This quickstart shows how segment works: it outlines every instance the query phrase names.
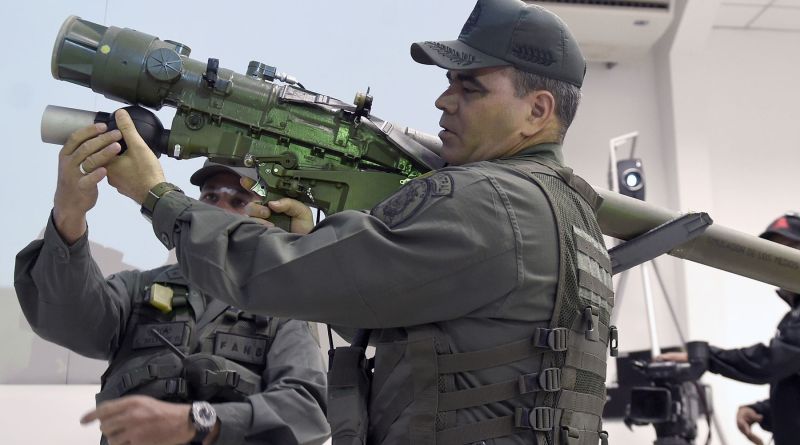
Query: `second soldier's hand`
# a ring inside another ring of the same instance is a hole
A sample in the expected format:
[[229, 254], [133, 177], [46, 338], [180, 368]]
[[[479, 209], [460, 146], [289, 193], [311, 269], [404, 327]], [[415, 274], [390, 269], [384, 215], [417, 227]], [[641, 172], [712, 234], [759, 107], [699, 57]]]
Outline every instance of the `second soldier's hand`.
[[86, 232], [86, 213], [95, 206], [98, 196], [98, 184], [106, 175], [106, 170], [103, 166], [114, 158], [120, 150], [120, 145], [116, 142], [122, 137], [117, 130], [105, 133], [106, 124], [96, 124], [78, 130], [71, 134], [59, 153], [57, 188], [54, 196], [53, 221], [58, 232], [67, 244], [74, 244]]
[[[171, 445], [188, 442], [193, 439], [196, 432], [189, 419], [191, 405], [165, 402], [148, 396], [132, 395], [101, 403], [96, 409], [88, 413], [81, 418], [81, 423], [85, 425], [96, 420], [100, 421], [100, 429], [107, 439], [110, 445]], [[204, 441], [204, 444], [212, 444], [218, 435], [220, 427], [218, 423]]]

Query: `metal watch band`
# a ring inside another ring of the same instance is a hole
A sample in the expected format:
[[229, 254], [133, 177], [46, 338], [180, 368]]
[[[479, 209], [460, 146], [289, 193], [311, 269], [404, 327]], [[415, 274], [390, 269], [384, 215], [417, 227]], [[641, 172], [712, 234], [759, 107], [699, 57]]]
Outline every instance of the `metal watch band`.
[[211, 404], [203, 401], [196, 401], [192, 403], [189, 413], [189, 419], [193, 425], [196, 431], [195, 436], [191, 439], [190, 445], [201, 445], [213, 428], [216, 421], [216, 413]]

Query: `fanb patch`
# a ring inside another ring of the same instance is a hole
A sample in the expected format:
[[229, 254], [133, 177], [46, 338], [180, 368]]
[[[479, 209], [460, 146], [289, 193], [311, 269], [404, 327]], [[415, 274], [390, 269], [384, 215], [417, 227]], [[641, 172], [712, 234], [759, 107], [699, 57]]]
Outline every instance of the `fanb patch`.
[[446, 173], [437, 173], [425, 179], [429, 184], [431, 196], [445, 196], [450, 197], [453, 193], [454, 183], [451, 175]]
[[416, 179], [409, 182], [396, 193], [378, 205], [372, 210], [371, 214], [381, 220], [391, 228], [405, 221], [416, 213], [428, 198], [430, 186], [427, 180]]
[[157, 331], [174, 345], [179, 346], [183, 345], [186, 332], [188, 331], [188, 325], [184, 322], [170, 322], [166, 323], [144, 324], [137, 326], [134, 334], [133, 345], [133, 349], [138, 349], [154, 347], [160, 347], [164, 346], [163, 342], [152, 332], [153, 328]]
[[220, 332], [215, 335], [214, 354], [237, 361], [260, 365], [265, 365], [267, 350], [267, 338], [259, 336], [247, 336]]

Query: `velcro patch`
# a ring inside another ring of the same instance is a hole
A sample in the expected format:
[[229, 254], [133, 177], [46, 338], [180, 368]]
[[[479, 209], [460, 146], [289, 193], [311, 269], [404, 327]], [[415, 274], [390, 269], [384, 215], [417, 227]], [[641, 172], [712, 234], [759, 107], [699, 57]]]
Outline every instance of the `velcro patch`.
[[151, 331], [154, 329], [162, 335], [174, 345], [179, 346], [183, 345], [188, 327], [185, 322], [169, 322], [167, 323], [141, 324], [137, 326], [135, 331], [132, 345], [133, 349], [139, 349], [164, 346], [163, 342]]
[[415, 214], [421, 207], [428, 197], [430, 188], [428, 180], [423, 180], [417, 179], [409, 182], [393, 195], [376, 206], [370, 213], [391, 227], [393, 227], [405, 221]]
[[259, 336], [247, 336], [235, 334], [218, 332], [215, 336], [214, 355], [218, 355], [232, 360], [259, 365], [264, 365], [266, 361], [267, 347], [267, 338]]
[[449, 197], [453, 195], [454, 185], [453, 179], [450, 174], [439, 172], [425, 179], [429, 184], [431, 196], [445, 196]]

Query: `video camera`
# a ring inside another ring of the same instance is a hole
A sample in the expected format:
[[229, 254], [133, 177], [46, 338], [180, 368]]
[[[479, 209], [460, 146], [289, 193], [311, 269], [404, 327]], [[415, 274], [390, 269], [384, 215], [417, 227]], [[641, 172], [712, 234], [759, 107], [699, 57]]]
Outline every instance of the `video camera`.
[[691, 444], [697, 436], [697, 418], [704, 414], [710, 419], [711, 411], [707, 386], [699, 384], [698, 380], [708, 368], [708, 344], [704, 342], [691, 342], [687, 344], [689, 363], [680, 363], [672, 361], [655, 362], [633, 361], [633, 367], [651, 382], [651, 386], [639, 386], [631, 389], [630, 399], [625, 419], [626, 426], [653, 424], [657, 437], [655, 445], [684, 445]]

